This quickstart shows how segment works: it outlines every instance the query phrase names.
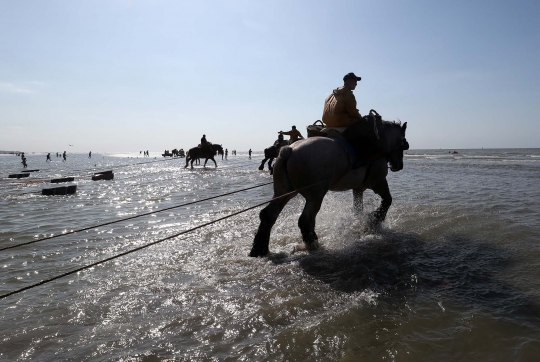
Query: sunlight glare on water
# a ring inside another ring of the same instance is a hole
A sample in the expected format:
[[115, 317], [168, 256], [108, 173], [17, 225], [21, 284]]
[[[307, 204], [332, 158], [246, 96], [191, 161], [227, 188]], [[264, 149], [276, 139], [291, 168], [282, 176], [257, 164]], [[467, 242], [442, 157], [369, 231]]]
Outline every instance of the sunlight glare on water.
[[[297, 224], [304, 202], [300, 196], [293, 199], [283, 211], [272, 231], [269, 258], [247, 257], [259, 222], [259, 208], [2, 300], [3, 313], [0, 318], [0, 356], [2, 360], [141, 360], [152, 357], [156, 360], [316, 360], [327, 361], [384, 360], [409, 361], [425, 360], [454, 361], [458, 360], [533, 361], [540, 353], [540, 296], [539, 289], [540, 190], [537, 185], [540, 168], [539, 149], [525, 150], [460, 150], [459, 157], [442, 150], [410, 150], [405, 157], [405, 169], [388, 177], [394, 201], [385, 224], [376, 234], [364, 232], [365, 220], [353, 217], [351, 192], [328, 194], [316, 221], [321, 249], [315, 252], [294, 251], [302, 239]], [[183, 159], [120, 167], [124, 165], [159, 160], [95, 155], [92, 161], [81, 155], [46, 165], [42, 155], [28, 155], [29, 167], [42, 169], [24, 180], [2, 179], [0, 186], [2, 221], [0, 248], [216, 195], [271, 181], [269, 173], [257, 170], [262, 154], [256, 153], [251, 161], [242, 153], [217, 162], [219, 167], [184, 169]], [[256, 189], [0, 252], [1, 294], [120, 253], [247, 208], [273, 197], [271, 184]], [[51, 185], [36, 181], [76, 174], [77, 194], [70, 196], [40, 196], [41, 189]], [[19, 158], [3, 155], [0, 159], [2, 176], [19, 171]], [[90, 181], [92, 171], [114, 169], [113, 181]], [[377, 208], [380, 199], [367, 190], [364, 205], [366, 213]]]

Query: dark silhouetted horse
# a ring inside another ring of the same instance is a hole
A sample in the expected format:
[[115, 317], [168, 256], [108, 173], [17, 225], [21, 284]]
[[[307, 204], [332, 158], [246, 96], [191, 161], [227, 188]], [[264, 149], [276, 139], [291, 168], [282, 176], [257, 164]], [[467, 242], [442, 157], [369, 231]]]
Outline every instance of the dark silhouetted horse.
[[217, 167], [217, 164], [214, 158], [216, 154], [222, 155], [222, 160], [224, 153], [222, 146], [217, 144], [211, 144], [212, 151], [206, 148], [196, 147], [192, 148], [187, 152], [185, 169], [188, 167], [189, 162], [191, 162], [191, 168], [193, 168], [193, 162], [198, 159], [205, 158], [205, 162], [203, 167], [206, 167], [206, 162], [210, 159], [215, 163], [215, 167]]
[[277, 158], [281, 147], [288, 145], [288, 141], [284, 140], [282, 140], [279, 144], [279, 146], [273, 145], [271, 147], [267, 148], [264, 150], [264, 154], [265, 158], [262, 161], [260, 167], [259, 165], [259, 170], [263, 170], [265, 164], [267, 160], [268, 162], [268, 168], [270, 172], [271, 176], [273, 173], [273, 169], [272, 164], [275, 158]]

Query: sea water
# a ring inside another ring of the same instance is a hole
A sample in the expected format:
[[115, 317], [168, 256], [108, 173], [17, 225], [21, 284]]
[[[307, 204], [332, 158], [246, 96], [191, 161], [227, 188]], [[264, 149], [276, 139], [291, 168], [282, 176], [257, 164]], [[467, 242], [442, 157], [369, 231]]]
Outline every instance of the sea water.
[[[0, 300], [0, 360], [27, 361], [157, 361], [161, 360], [320, 361], [394, 360], [399, 361], [536, 361], [540, 355], [540, 149], [492, 149], [478, 150], [408, 150], [403, 170], [388, 176], [393, 203], [383, 227], [376, 232], [365, 232], [365, 218], [353, 216], [351, 192], [327, 194], [315, 226], [322, 249], [314, 252], [295, 251], [302, 238], [296, 224], [304, 203], [301, 195], [288, 202], [272, 231], [269, 258], [247, 257], [258, 225], [258, 208], [80, 272]], [[47, 164], [44, 154], [27, 154], [28, 169], [41, 169], [23, 180], [8, 179], [6, 175], [23, 171], [19, 156], [0, 156], [0, 248], [210, 197], [271, 181], [268, 171], [259, 171], [260, 151], [251, 158], [240, 152], [214, 164], [184, 169], [185, 159], [141, 158], [138, 153], [119, 155], [69, 154], [67, 162], [55, 157]], [[0, 295], [232, 214], [273, 197], [272, 184], [258, 188], [0, 252]], [[41, 189], [57, 186], [49, 183], [50, 178], [76, 176], [77, 194], [66, 196], [41, 196]], [[380, 198], [366, 190], [364, 207], [366, 214], [379, 206]], [[113, 181], [91, 181], [92, 172], [114, 170]]]

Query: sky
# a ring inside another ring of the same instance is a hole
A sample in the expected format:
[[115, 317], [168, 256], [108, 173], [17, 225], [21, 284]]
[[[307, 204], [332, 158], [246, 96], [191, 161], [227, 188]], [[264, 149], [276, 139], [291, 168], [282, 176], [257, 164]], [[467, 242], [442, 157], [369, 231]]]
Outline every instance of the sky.
[[540, 148], [540, 1], [438, 1], [359, 1], [278, 1], [144, 1], [140, 0], [76, 1], [5, 1], [0, 1], [0, 150], [18, 150], [28, 152], [125, 152], [195, 147], [204, 133], [209, 141], [237, 151], [262, 150], [273, 143], [279, 130], [288, 131], [293, 124], [306, 136], [305, 127], [322, 117], [324, 99], [341, 84], [344, 74], [352, 71], [363, 78], [354, 92], [361, 115], [375, 109], [386, 119], [408, 122], [407, 137], [412, 149], [515, 148]]

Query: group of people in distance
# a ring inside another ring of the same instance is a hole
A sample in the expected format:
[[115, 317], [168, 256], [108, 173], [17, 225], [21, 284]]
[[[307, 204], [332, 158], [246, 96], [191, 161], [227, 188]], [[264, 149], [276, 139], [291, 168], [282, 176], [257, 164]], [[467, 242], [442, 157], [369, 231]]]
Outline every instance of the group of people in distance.
[[[56, 157], [62, 157], [63, 159], [63, 161], [67, 161], [67, 152], [65, 151], [64, 150], [63, 154], [58, 154], [60, 153], [56, 152]], [[48, 153], [46, 157], [46, 162], [52, 162], [51, 155], [51, 153]], [[89, 153], [89, 158], [91, 158], [91, 150]]]
[[[343, 78], [343, 86], [334, 89], [330, 95], [325, 99], [322, 120], [328, 129], [333, 129], [345, 135], [347, 139], [355, 149], [368, 139], [376, 143], [378, 149], [388, 152], [388, 145], [383, 132], [377, 130], [383, 130], [382, 120], [378, 119], [376, 124], [372, 124], [364, 117], [362, 117], [357, 108], [357, 103], [353, 92], [361, 78], [352, 73], [348, 73]], [[278, 131], [279, 136], [273, 145], [280, 145], [283, 140], [283, 135], [290, 135], [289, 144], [293, 143], [304, 138], [293, 124], [291, 131]], [[200, 147], [212, 151], [211, 143], [207, 141], [205, 134], [201, 139]], [[25, 154], [21, 152], [22, 166], [26, 169], [27, 165]], [[57, 151], [56, 157], [62, 157], [63, 161], [67, 161], [67, 154], [65, 150], [61, 156]], [[149, 150], [139, 152], [144, 153], [144, 157], [149, 157]], [[52, 162], [49, 152], [46, 157], [46, 162]], [[228, 149], [225, 149], [225, 157], [228, 157]], [[91, 158], [93, 152], [89, 151], [88, 158]], [[250, 149], [248, 153], [251, 159], [252, 150]], [[458, 153], [454, 150], [453, 154]], [[236, 154], [235, 150], [232, 154]], [[347, 134], [344, 133], [346, 129]]]

